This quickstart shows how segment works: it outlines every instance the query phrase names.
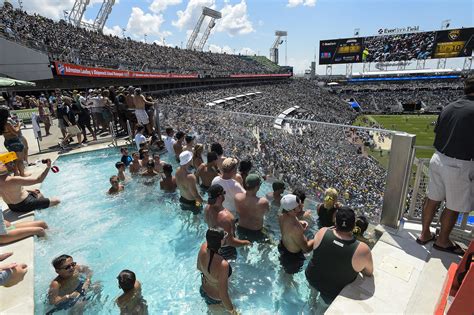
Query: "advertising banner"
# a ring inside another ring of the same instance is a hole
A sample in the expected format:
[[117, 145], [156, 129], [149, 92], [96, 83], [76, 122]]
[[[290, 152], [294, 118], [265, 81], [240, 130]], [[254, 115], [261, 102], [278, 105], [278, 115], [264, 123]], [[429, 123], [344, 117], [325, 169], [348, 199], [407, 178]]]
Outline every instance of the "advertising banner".
[[54, 64], [55, 69], [58, 76], [75, 76], [99, 78], [120, 78], [143, 79], [161, 79], [176, 78], [181, 79], [198, 78], [198, 74], [187, 74], [165, 73], [155, 73], [121, 70], [89, 67], [55, 61]]

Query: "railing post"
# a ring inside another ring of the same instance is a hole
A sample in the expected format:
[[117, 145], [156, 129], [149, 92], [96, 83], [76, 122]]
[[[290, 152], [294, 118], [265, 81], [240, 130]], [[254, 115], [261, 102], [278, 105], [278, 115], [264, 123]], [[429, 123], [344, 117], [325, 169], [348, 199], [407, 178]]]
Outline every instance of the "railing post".
[[390, 157], [387, 177], [380, 223], [393, 228], [398, 228], [399, 222], [404, 210], [407, 192], [414, 156], [414, 146], [416, 139], [415, 135], [403, 133], [396, 133], [392, 138]]
[[412, 219], [415, 217], [414, 214], [415, 211], [418, 198], [418, 194], [420, 189], [421, 177], [423, 173], [422, 172], [423, 161], [415, 158], [415, 163], [417, 167], [414, 185], [409, 209], [408, 218]]

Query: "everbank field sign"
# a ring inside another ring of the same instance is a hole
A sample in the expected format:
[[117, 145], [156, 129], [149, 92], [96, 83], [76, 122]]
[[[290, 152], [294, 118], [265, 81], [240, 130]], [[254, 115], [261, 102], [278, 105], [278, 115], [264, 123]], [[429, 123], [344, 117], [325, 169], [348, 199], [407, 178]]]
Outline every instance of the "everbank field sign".
[[420, 27], [418, 26], [406, 26], [408, 27], [394, 28], [381, 28], [378, 30], [378, 34], [381, 35], [390, 35], [397, 34], [414, 32], [418, 32], [420, 31]]

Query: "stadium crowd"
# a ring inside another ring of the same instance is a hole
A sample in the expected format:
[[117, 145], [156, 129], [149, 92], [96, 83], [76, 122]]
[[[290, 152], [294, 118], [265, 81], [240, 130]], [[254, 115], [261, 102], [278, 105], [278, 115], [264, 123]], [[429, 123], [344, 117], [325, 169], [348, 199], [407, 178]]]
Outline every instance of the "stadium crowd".
[[426, 111], [439, 111], [443, 107], [462, 96], [463, 85], [461, 80], [450, 81], [448, 82], [430, 80], [429, 82], [419, 82], [413, 81], [401, 83], [353, 84], [343, 85], [333, 89], [333, 92], [338, 95], [343, 99], [347, 99], [354, 98], [360, 105], [363, 111], [376, 112], [386, 111], [397, 112], [403, 111], [403, 104], [413, 104], [420, 103], [422, 108]]
[[419, 33], [412, 33], [389, 36], [375, 36], [366, 38], [364, 42], [365, 46], [368, 51], [367, 62], [382, 62], [406, 60], [421, 59], [425, 59], [430, 58], [432, 53], [435, 42], [435, 32], [421, 32]]
[[10, 4], [5, 4], [0, 9], [0, 34], [6, 37], [26, 44], [34, 48], [47, 52], [51, 60], [55, 60], [83, 65], [144, 71], [183, 73], [197, 73], [216, 75], [225, 75], [237, 73], [270, 73], [275, 71], [275, 67], [270, 67], [250, 57], [234, 55], [195, 51], [158, 45], [154, 43], [146, 43], [130, 39], [95, 32], [76, 27], [62, 20], [58, 22], [36, 14], [31, 15], [19, 9], [14, 9]]

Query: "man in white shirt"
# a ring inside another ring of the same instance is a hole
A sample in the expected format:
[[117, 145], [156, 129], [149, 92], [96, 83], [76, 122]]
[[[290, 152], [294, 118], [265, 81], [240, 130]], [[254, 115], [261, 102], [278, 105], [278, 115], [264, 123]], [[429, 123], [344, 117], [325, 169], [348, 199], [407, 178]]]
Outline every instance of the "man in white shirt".
[[137, 128], [137, 132], [135, 137], [135, 141], [137, 149], [138, 150], [140, 150], [140, 144], [142, 143], [146, 143], [150, 141], [143, 135], [143, 133], [145, 129], [143, 126], [139, 125]]
[[241, 184], [232, 178], [237, 174], [237, 169], [238, 161], [234, 158], [226, 158], [222, 164], [222, 175], [215, 177], [212, 182], [212, 185], [218, 184], [222, 186], [226, 192], [225, 199], [224, 204], [223, 202], [224, 207], [231, 211], [236, 216], [235, 195], [238, 193], [246, 193], [245, 189], [240, 185]]
[[174, 151], [173, 146], [176, 142], [176, 140], [172, 137], [174, 136], [174, 132], [173, 128], [169, 127], [167, 127], [166, 130], [166, 134], [167, 136], [164, 141], [167, 152], [173, 156], [175, 156], [175, 152]]

